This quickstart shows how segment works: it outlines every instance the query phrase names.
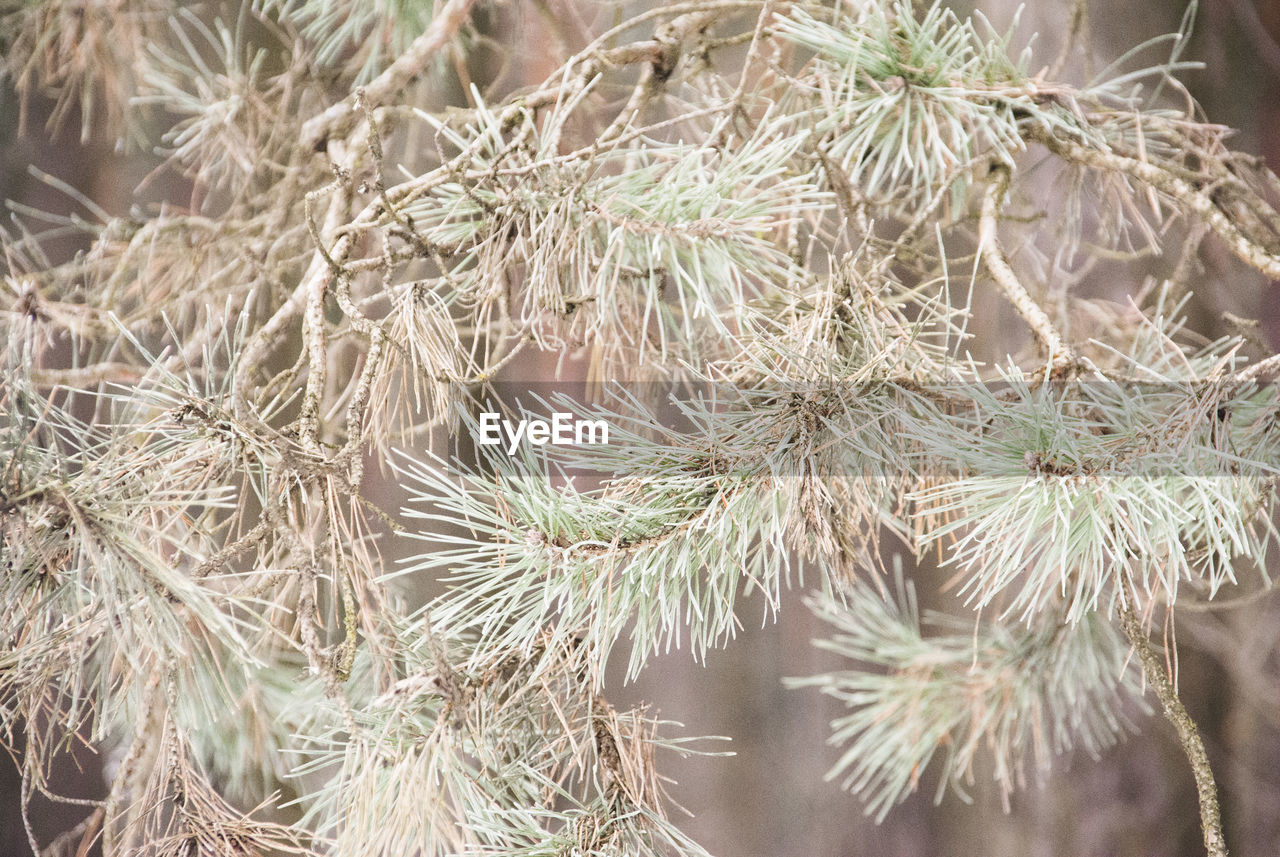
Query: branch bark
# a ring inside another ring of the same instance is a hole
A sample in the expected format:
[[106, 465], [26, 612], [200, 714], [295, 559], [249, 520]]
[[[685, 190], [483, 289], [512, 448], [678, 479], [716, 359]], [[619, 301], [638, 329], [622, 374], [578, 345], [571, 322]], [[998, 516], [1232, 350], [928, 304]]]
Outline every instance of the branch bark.
[[993, 279], [1007, 300], [1031, 328], [1048, 353], [1049, 360], [1055, 367], [1070, 363], [1074, 356], [1044, 310], [1034, 300], [1013, 271], [999, 245], [997, 231], [999, 210], [1009, 187], [1010, 173], [1006, 167], [996, 166], [982, 202], [979, 236], [981, 256]]
[[1217, 204], [1209, 194], [1167, 170], [1153, 163], [1086, 146], [1074, 141], [1060, 139], [1049, 133], [1037, 131], [1028, 135], [1029, 139], [1039, 142], [1059, 157], [1094, 168], [1125, 174], [1161, 192], [1176, 201], [1186, 211], [1208, 225], [1227, 245], [1237, 257], [1270, 278], [1280, 280], [1280, 256], [1273, 255], [1245, 234]]
[[[419, 74], [435, 56], [457, 33], [467, 19], [475, 0], [450, 0], [433, 19], [428, 27], [396, 61], [363, 88], [369, 104], [377, 105], [396, 95], [403, 86]], [[328, 137], [341, 132], [360, 116], [356, 93], [350, 96], [307, 121], [302, 128], [301, 145], [318, 151]]]
[[1227, 857], [1216, 784], [1199, 730], [1182, 703], [1163, 663], [1151, 644], [1132, 608], [1122, 599], [1119, 608], [1119, 616], [1122, 628], [1132, 645], [1142, 665], [1144, 675], [1155, 691], [1161, 703], [1165, 716], [1174, 727], [1183, 750], [1191, 765], [1196, 784], [1204, 843], [1209, 857]]

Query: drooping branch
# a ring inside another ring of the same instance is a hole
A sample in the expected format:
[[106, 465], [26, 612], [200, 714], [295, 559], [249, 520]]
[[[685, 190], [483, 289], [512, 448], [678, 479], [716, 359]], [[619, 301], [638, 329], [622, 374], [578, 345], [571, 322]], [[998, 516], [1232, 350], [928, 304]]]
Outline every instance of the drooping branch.
[[1154, 163], [1091, 147], [1041, 131], [1033, 131], [1029, 137], [1064, 159], [1097, 169], [1125, 174], [1174, 199], [1185, 211], [1210, 227], [1242, 261], [1273, 279], [1280, 279], [1280, 258], [1249, 238], [1216, 203], [1209, 193]]

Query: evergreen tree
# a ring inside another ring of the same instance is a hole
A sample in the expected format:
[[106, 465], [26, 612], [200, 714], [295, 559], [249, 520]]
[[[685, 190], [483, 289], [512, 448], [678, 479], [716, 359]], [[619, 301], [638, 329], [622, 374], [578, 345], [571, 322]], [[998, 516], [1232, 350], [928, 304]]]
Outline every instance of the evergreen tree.
[[[3, 70], [24, 108], [52, 97], [51, 126], [164, 157], [148, 182], [182, 190], [116, 215], [56, 176], [42, 178], [80, 208], [64, 218], [17, 206], [4, 232], [0, 453], [0, 735], [21, 766], [23, 802], [46, 793], [50, 761], [77, 740], [111, 752], [107, 799], [85, 805], [83, 823], [33, 850], [58, 855], [99, 839], [105, 854], [703, 855], [668, 815], [659, 752], [708, 752], [647, 712], [609, 702], [606, 665], [633, 679], [658, 652], [730, 645], [751, 592], [775, 610], [784, 587], [805, 585], [848, 669], [794, 680], [846, 704], [831, 733], [844, 751], [831, 775], [882, 819], [935, 767], [941, 793], [990, 774], [1005, 795], [1070, 747], [1100, 754], [1133, 725], [1149, 689], [1175, 727], [1195, 777], [1207, 853], [1226, 855], [1212, 770], [1153, 634], [1178, 606], [1265, 589], [1280, 441], [1279, 356], [1253, 357], [1245, 336], [1210, 340], [1183, 329], [1187, 296], [1205, 280], [1200, 247], [1221, 246], [1264, 275], [1280, 280], [1280, 181], [1257, 160], [1231, 151], [1179, 81], [1188, 29], [1140, 47], [1083, 83], [1069, 83], [1085, 6], [1075, 6], [1065, 47], [1046, 67], [1024, 32], [911, 1], [691, 0], [629, 14], [603, 3], [590, 29], [552, 3], [255, 0], [196, 9], [163, 0], [39, 0], [4, 5]], [[564, 61], [537, 83], [476, 70], [506, 51], [492, 21], [503, 14]], [[1152, 255], [1170, 263], [1124, 306], [1087, 299], [1076, 287], [1096, 264], [1134, 268]], [[932, 557], [953, 580], [947, 616], [919, 611], [910, 569]], [[559, 355], [560, 374], [504, 406], [494, 384], [537, 356]], [[1014, 346], [990, 331], [999, 305], [1020, 325]], [[403, 511], [379, 503], [382, 478], [409, 493]], [[425, 580], [443, 587], [421, 607], [405, 595]]]

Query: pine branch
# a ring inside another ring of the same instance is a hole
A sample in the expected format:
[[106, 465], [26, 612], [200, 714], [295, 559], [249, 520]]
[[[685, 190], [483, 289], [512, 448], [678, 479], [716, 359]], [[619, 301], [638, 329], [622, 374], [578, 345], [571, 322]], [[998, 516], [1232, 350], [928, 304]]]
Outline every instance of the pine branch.
[[[474, 0], [275, 0], [179, 10], [171, 0], [43, 0], [2, 11], [0, 66], [23, 98], [49, 93], [56, 125], [78, 108], [84, 131], [162, 154], [131, 205], [105, 202], [36, 169], [52, 212], [16, 202], [0, 236], [0, 615], [0, 738], [23, 757], [23, 815], [68, 740], [125, 749], [103, 810], [50, 848], [101, 835], [104, 852], [269, 849], [321, 854], [704, 857], [667, 816], [657, 751], [689, 752], [643, 709], [617, 710], [600, 695], [611, 669], [633, 679], [659, 650], [730, 645], [752, 593], [772, 620], [802, 570], [848, 670], [799, 680], [848, 704], [832, 733], [847, 746], [834, 772], [880, 817], [915, 787], [931, 759], [958, 791], [987, 755], [1002, 797], [1070, 746], [1101, 752], [1128, 724], [1134, 681], [1114, 611], [1193, 763], [1210, 855], [1226, 854], [1204, 749], [1126, 599], [1129, 591], [1215, 599], [1253, 569], [1266, 579], [1280, 464], [1276, 355], [1245, 363], [1247, 341], [1184, 328], [1185, 286], [1212, 287], [1196, 256], [1209, 231], [1263, 275], [1280, 275], [1280, 178], [1225, 146], [1229, 131], [1157, 96], [1177, 90], [1189, 27], [1127, 54], [1082, 88], [1055, 79], [1088, 29], [1084, 2], [1072, 6], [1070, 43], [1045, 71], [982, 17], [906, 0], [815, 5], [762, 0], [679, 0], [586, 30], [554, 26], [559, 68], [513, 27], [521, 7], [498, 3], [471, 27]], [[488, 385], [557, 361], [556, 382], [585, 373], [600, 400], [522, 396], [520, 417], [568, 411], [610, 428], [608, 444], [484, 446], [472, 462], [442, 461], [431, 441], [475, 439]], [[906, 579], [892, 602], [860, 578], [884, 570], [888, 535], [952, 572], [953, 610], [980, 607], [982, 623], [917, 615]], [[982, 316], [989, 295], [1012, 305], [1043, 354], [1015, 358]], [[1086, 299], [1075, 290], [1097, 262], [1136, 278], [1130, 307]], [[412, 532], [363, 497], [369, 462], [410, 495]], [[1171, 209], [1190, 226], [1170, 284], [1136, 285], [1167, 236]], [[1061, 198], [1032, 199], [1033, 143], [1045, 145], [1072, 184]], [[266, 824], [241, 811], [287, 785], [304, 814], [295, 824]], [[416, 612], [400, 601], [400, 584], [443, 593]], [[504, 63], [482, 89], [469, 83], [484, 56]], [[1164, 44], [1166, 60], [1129, 71], [1133, 56]], [[416, 553], [390, 573], [386, 551]], [[1103, 202], [1075, 190], [1096, 181]]]
[[1196, 785], [1204, 843], [1209, 857], [1226, 857], [1227, 851], [1223, 832], [1217, 787], [1199, 730], [1186, 710], [1171, 680], [1164, 664], [1152, 646], [1140, 621], [1127, 601], [1122, 599], [1118, 612], [1121, 626], [1137, 654], [1142, 665], [1144, 675], [1154, 688], [1167, 720], [1173, 725], [1179, 741], [1192, 769]]
[[997, 237], [999, 211], [1003, 205], [1010, 181], [1010, 171], [1003, 164], [991, 167], [991, 180], [985, 192], [982, 205], [979, 236], [983, 260], [1006, 298], [1032, 329], [1047, 353], [1049, 363], [1056, 370], [1073, 362], [1075, 357], [1045, 312], [1033, 299], [1018, 279], [1005, 257]]
[[[368, 103], [378, 105], [388, 102], [410, 81], [422, 73], [426, 67], [458, 32], [468, 19], [475, 0], [449, 0], [436, 14], [428, 28], [382, 73], [363, 87], [364, 97]], [[301, 128], [300, 146], [309, 151], [320, 151], [326, 139], [342, 134], [351, 124], [362, 116], [358, 103], [359, 95], [354, 94], [309, 120]]]

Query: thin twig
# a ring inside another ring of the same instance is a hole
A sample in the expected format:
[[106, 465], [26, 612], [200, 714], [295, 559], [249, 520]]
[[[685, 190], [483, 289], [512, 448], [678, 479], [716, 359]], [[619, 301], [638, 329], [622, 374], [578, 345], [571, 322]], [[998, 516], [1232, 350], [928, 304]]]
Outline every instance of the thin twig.
[[1132, 645], [1141, 662], [1144, 674], [1160, 701], [1166, 717], [1174, 727], [1183, 750], [1191, 765], [1197, 789], [1204, 842], [1209, 857], [1226, 857], [1227, 853], [1223, 832], [1216, 784], [1199, 731], [1180, 699], [1164, 664], [1152, 646], [1138, 618], [1127, 602], [1122, 598], [1118, 609], [1122, 628]]
[[[363, 88], [365, 96], [371, 104], [378, 104], [395, 96], [408, 82], [421, 73], [440, 50], [453, 39], [468, 17], [475, 0], [449, 0], [433, 19], [428, 27], [394, 63]], [[301, 146], [317, 150], [327, 138], [341, 132], [360, 115], [357, 109], [357, 94], [353, 94], [309, 120], [302, 126]]]
[[1074, 0], [1072, 5], [1067, 35], [1058, 54], [1044, 75], [1047, 80], [1056, 80], [1065, 66], [1071, 54], [1083, 41], [1086, 45], [1084, 49], [1087, 56], [1088, 30], [1089, 26], [1088, 15], [1088, 0]]
[[1028, 324], [1047, 351], [1050, 362], [1056, 366], [1070, 363], [1074, 357], [1046, 313], [1033, 299], [1014, 273], [998, 243], [997, 233], [998, 215], [1009, 186], [1010, 172], [1005, 166], [996, 166], [982, 203], [979, 237], [981, 256], [998, 287], [1016, 311]]
[[1245, 384], [1264, 376], [1280, 373], [1280, 354], [1275, 354], [1269, 357], [1251, 365], [1233, 375], [1230, 380], [1236, 384]]
[[117, 362], [104, 362], [85, 367], [62, 369], [38, 369], [32, 372], [32, 383], [40, 387], [60, 387], [82, 389], [95, 387], [102, 383], [135, 384], [141, 381], [145, 371], [137, 367]]
[[264, 516], [251, 530], [231, 543], [227, 544], [198, 565], [192, 572], [191, 576], [193, 580], [201, 580], [207, 577], [246, 551], [265, 540], [272, 531], [272, 527], [268, 519]]

